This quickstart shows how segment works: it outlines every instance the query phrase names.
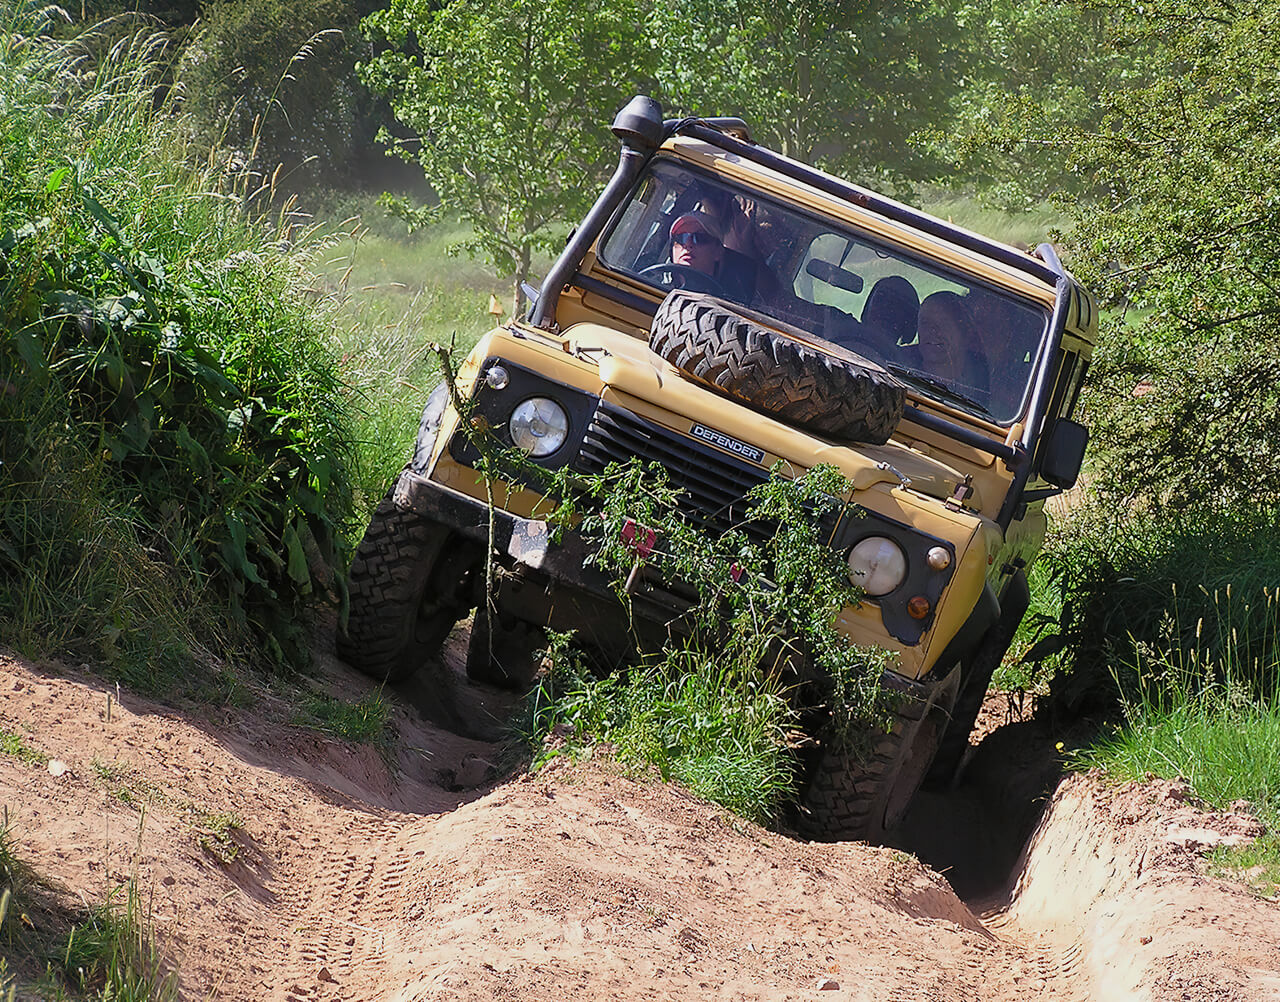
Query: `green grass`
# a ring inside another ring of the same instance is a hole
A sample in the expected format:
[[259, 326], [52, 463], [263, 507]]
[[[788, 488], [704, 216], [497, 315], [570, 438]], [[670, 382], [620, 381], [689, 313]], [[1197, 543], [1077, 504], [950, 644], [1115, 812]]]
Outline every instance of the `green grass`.
[[1065, 229], [1070, 221], [1050, 205], [1041, 205], [1024, 212], [1012, 213], [987, 206], [973, 196], [955, 195], [940, 191], [927, 192], [920, 206], [924, 211], [967, 229], [1009, 244], [1022, 244], [1033, 249], [1039, 244], [1050, 240], [1050, 233]]
[[138, 688], [165, 691], [191, 677], [188, 667], [212, 647], [225, 659], [300, 665], [308, 656], [299, 612], [343, 567], [350, 511], [350, 411], [340, 383], [330, 301], [303, 295], [309, 229], [264, 181], [223, 153], [193, 147], [190, 128], [167, 85], [174, 70], [169, 39], [145, 32], [119, 38], [120, 23], [61, 41], [44, 32], [51, 8], [0, 1], [0, 246], [5, 262], [0, 287], [0, 454], [0, 632], [26, 656], [79, 658]]
[[[432, 342], [454, 346], [459, 359], [496, 322], [489, 310], [492, 295], [506, 312], [511, 308], [510, 280], [493, 274], [480, 263], [454, 250], [471, 235], [469, 230], [449, 221], [408, 234], [369, 199], [350, 198], [324, 205], [326, 241], [312, 259], [318, 290], [337, 303], [342, 374], [360, 416], [358, 507], [372, 509], [411, 451], [425, 398], [440, 380], [437, 359], [425, 347]], [[545, 271], [550, 260], [535, 261], [535, 270]]]
[[10, 756], [27, 765], [42, 766], [48, 762], [49, 756], [41, 751], [30, 746], [22, 735], [4, 728], [0, 728], [0, 752]]
[[[1097, 767], [1122, 780], [1136, 780], [1150, 775], [1187, 781], [1197, 797], [1212, 809], [1223, 810], [1242, 800], [1266, 828], [1266, 835], [1248, 847], [1218, 850], [1213, 857], [1218, 868], [1244, 878], [1264, 894], [1280, 892], [1280, 692], [1275, 668], [1280, 661], [1280, 610], [1271, 591], [1258, 595], [1253, 603], [1229, 587], [1214, 597], [1219, 614], [1212, 641], [1201, 619], [1191, 642], [1181, 647], [1137, 644], [1132, 662], [1117, 667], [1124, 720], [1111, 731], [1073, 757], [1076, 768]], [[1169, 637], [1182, 637], [1173, 622]], [[1265, 618], [1255, 616], [1254, 607], [1262, 608]]]
[[385, 747], [391, 742], [390, 717], [392, 708], [380, 691], [374, 691], [356, 702], [349, 702], [324, 695], [317, 695], [304, 699], [294, 722], [352, 742]]
[[166, 1002], [179, 996], [177, 978], [165, 965], [152, 936], [149, 905], [144, 901], [135, 881], [131, 880], [124, 885], [116, 887], [103, 904], [89, 910], [70, 930], [59, 957], [61, 975], [72, 988], [86, 997], [103, 1002]]
[[643, 769], [655, 768], [664, 780], [680, 782], [695, 794], [752, 821], [763, 822], [775, 817], [780, 802], [794, 785], [794, 762], [787, 750], [786, 733], [794, 724], [794, 714], [782, 693], [762, 675], [754, 685], [743, 685], [742, 673], [715, 661], [713, 656], [684, 651], [684, 665], [653, 661], [604, 679], [589, 674], [575, 658], [567, 637], [552, 637], [552, 670], [530, 694], [532, 729], [543, 749], [535, 765], [557, 754], [575, 754], [602, 743], [610, 747], [619, 761]]
[[102, 903], [73, 913], [58, 902], [53, 886], [42, 879], [16, 851], [14, 830], [6, 809], [0, 832], [0, 939], [5, 947], [0, 956], [0, 990], [4, 998], [78, 999], [87, 1002], [167, 1002], [178, 997], [177, 976], [168, 969], [155, 943], [149, 909], [133, 879], [113, 889]]

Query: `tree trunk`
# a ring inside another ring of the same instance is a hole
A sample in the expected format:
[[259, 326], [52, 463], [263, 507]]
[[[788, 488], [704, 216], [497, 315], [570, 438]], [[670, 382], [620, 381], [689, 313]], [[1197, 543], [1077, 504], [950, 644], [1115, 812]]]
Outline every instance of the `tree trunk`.
[[517, 262], [517, 268], [514, 280], [512, 319], [519, 319], [523, 313], [526, 299], [523, 287], [529, 276], [531, 264], [531, 246], [526, 242], [521, 245]]

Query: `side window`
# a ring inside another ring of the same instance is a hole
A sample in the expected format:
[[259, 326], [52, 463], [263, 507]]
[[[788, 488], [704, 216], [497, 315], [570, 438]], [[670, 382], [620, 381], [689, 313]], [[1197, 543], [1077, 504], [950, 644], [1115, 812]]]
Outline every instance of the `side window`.
[[1081, 385], [1084, 367], [1079, 364], [1079, 356], [1073, 352], [1064, 352], [1061, 356], [1061, 360], [1048, 411], [1050, 415], [1069, 416], [1071, 407], [1073, 407]]

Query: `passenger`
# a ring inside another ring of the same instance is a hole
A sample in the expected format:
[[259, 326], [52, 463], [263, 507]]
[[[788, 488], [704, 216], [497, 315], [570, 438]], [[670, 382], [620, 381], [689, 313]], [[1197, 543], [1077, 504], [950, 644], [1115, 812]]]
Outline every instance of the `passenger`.
[[911, 341], [916, 333], [920, 302], [912, 283], [902, 276], [890, 275], [877, 280], [868, 294], [862, 312], [862, 323], [868, 335], [885, 355], [892, 355], [894, 349]]
[[924, 370], [944, 380], [986, 393], [989, 389], [989, 363], [983, 346], [974, 328], [964, 300], [958, 294], [943, 291], [930, 294], [920, 305], [918, 324], [918, 357]]

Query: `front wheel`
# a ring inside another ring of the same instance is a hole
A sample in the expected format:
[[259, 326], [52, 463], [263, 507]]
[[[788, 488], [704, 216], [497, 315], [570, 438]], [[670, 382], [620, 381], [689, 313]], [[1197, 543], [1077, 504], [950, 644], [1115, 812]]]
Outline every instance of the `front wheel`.
[[890, 730], [876, 736], [865, 755], [837, 743], [823, 752], [801, 801], [802, 813], [800, 828], [805, 835], [818, 840], [861, 840], [877, 842], [902, 821], [932, 762], [945, 724], [946, 712], [935, 700], [908, 699], [895, 711]]
[[437, 653], [452, 628], [472, 604], [473, 583], [481, 554], [476, 544], [455, 535], [448, 528], [396, 507], [392, 498], [394, 487], [376, 508], [352, 562], [348, 579], [350, 609], [345, 629], [340, 627], [335, 642], [340, 657], [363, 673], [381, 681], [398, 682], [412, 675], [426, 660]]

